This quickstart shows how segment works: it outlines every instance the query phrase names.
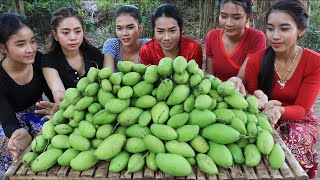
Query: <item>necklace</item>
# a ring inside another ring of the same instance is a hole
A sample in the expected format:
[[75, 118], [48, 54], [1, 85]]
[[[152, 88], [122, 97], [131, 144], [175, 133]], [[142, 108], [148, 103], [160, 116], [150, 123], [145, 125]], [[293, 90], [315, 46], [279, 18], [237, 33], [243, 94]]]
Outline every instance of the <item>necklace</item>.
[[293, 64], [294, 64], [298, 51], [298, 49], [296, 49], [294, 58], [293, 59], [287, 71], [283, 77], [281, 77], [278, 71], [275, 62], [274, 64], [275, 70], [279, 78], [279, 80], [277, 81], [280, 86], [280, 89], [284, 89], [285, 86], [287, 82], [286, 78], [291, 69]]

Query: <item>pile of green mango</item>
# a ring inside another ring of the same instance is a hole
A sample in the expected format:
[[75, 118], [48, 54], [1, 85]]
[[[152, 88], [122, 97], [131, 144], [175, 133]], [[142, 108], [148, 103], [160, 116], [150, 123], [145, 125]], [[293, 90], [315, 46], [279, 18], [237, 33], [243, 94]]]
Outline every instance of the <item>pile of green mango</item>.
[[129, 173], [137, 172], [145, 166], [154, 171], [160, 170], [168, 175], [177, 176], [187, 176], [191, 174], [193, 165], [197, 165], [202, 172], [212, 175], [219, 173], [217, 166], [229, 168], [236, 164], [245, 164], [250, 167], [257, 166], [261, 161], [261, 157], [266, 156], [272, 168], [278, 169], [284, 164], [285, 155], [279, 144], [275, 143], [272, 136], [273, 130], [266, 116], [259, 111], [258, 107], [259, 103], [257, 98], [251, 95], [243, 97], [232, 82], [223, 82], [211, 75], [205, 75], [194, 60], [187, 62], [184, 57], [180, 56], [173, 60], [167, 57], [162, 59], [158, 66], [152, 65], [135, 64], [129, 61], [122, 61], [117, 64], [119, 72], [113, 73], [111, 68], [98, 69], [92, 67], [88, 72], [87, 76], [80, 79], [75, 88], [66, 89], [64, 100], [59, 105], [59, 109], [50, 120], [45, 123], [42, 129], [42, 134], [36, 137], [32, 142], [32, 151], [23, 156], [23, 164], [31, 166], [32, 171], [37, 172], [47, 170], [57, 163], [62, 166], [71, 166], [74, 170], [81, 171], [91, 168], [100, 160], [110, 161], [108, 168], [110, 172], [118, 172], [125, 171]]

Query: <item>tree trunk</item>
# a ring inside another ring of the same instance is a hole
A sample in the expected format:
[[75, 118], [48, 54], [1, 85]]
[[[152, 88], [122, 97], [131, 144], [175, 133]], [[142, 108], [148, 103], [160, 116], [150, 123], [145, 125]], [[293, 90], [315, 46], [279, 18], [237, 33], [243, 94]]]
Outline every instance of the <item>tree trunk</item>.
[[18, 12], [15, 0], [12, 0], [11, 2], [12, 4], [12, 8], [14, 9], [11, 9], [15, 12]]
[[[310, 15], [311, 13], [311, 0], [304, 0], [305, 7], [308, 14]], [[308, 20], [308, 24], [309, 24], [310, 18], [309, 16]]]
[[198, 39], [204, 38], [208, 32], [213, 26], [215, 17], [214, 10], [215, 4], [215, 0], [202, 0], [204, 1], [199, 1], [200, 22], [199, 23], [200, 30], [198, 34]]
[[24, 1], [23, 0], [19, 0], [19, 5], [20, 15], [25, 16], [27, 16], [25, 14]]

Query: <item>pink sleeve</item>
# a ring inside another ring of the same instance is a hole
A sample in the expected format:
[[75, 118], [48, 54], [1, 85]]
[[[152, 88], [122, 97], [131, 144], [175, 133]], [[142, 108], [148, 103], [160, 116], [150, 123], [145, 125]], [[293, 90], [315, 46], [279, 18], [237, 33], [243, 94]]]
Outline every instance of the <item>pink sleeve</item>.
[[[305, 70], [304, 78], [305, 77], [299, 90], [299, 92], [295, 102], [294, 105], [289, 106], [285, 106], [285, 112], [281, 118], [281, 119], [292, 120], [296, 120], [303, 119], [312, 108], [315, 101], [319, 93], [320, 85], [320, 67], [318, 63], [320, 62], [320, 56], [318, 56], [318, 60], [317, 61], [313, 61], [315, 63], [306, 65], [309, 67]], [[313, 62], [308, 59], [308, 63], [309, 63]]]
[[205, 48], [206, 56], [210, 58], [214, 57], [213, 56], [212, 49], [212, 45], [213, 47], [211, 40], [212, 40], [213, 32], [214, 31], [209, 31], [209, 32], [206, 37], [205, 44]]

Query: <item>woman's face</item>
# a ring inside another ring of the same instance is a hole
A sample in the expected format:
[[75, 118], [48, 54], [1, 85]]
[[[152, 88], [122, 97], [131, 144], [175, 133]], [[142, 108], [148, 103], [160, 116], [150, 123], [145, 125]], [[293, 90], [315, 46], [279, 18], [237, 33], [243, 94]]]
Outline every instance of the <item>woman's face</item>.
[[229, 2], [222, 5], [220, 10], [219, 21], [220, 26], [226, 35], [231, 37], [236, 36], [237, 36], [243, 33], [248, 20], [248, 18], [244, 9], [242, 6], [235, 4], [231, 2]]
[[79, 48], [81, 45], [83, 41], [84, 36], [83, 35], [83, 28], [80, 22], [77, 18], [73, 17], [70, 17], [63, 19], [59, 24], [55, 32], [53, 32], [55, 40], [59, 42], [63, 50], [68, 51], [72, 51], [79, 50]]
[[142, 24], [139, 25], [136, 19], [131, 16], [127, 14], [122, 14], [116, 18], [116, 35], [119, 39], [122, 45], [126, 46], [130, 46], [136, 43], [143, 28]]
[[274, 50], [276, 52], [284, 52], [290, 48], [296, 46], [297, 41], [298, 37], [303, 35], [305, 31], [301, 31], [292, 17], [288, 14], [284, 12], [279, 11], [275, 11], [271, 13], [270, 13], [268, 17], [266, 32], [266, 37], [271, 46]]
[[1, 46], [1, 50], [5, 55], [6, 53], [6, 58], [20, 64], [30, 64], [34, 63], [37, 47], [37, 46], [34, 34], [32, 30], [28, 27], [27, 26], [23, 26], [20, 30], [18, 30], [16, 34], [10, 36], [5, 47], [2, 43]]
[[172, 52], [177, 50], [178, 44], [180, 40], [180, 29], [178, 23], [175, 19], [168, 17], [159, 17], [159, 18], [155, 20], [154, 38], [155, 38], [160, 45], [163, 51], [167, 51]]

